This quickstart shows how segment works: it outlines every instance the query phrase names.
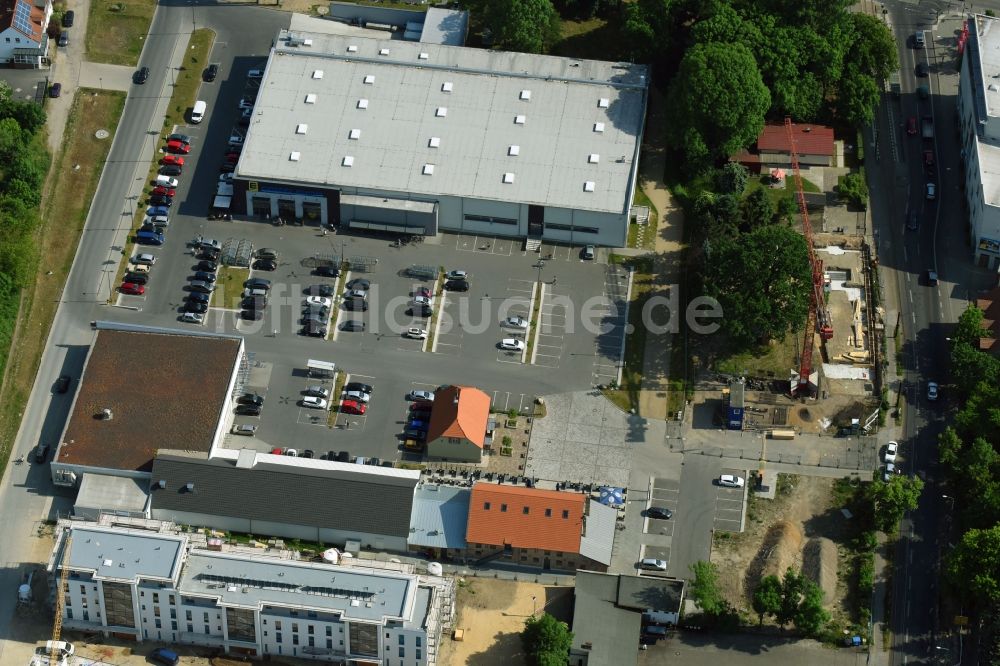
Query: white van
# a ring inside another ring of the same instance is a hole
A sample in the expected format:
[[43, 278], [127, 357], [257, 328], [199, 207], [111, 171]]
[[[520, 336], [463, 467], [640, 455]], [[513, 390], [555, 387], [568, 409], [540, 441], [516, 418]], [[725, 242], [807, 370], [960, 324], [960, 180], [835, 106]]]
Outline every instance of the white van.
[[207, 103], [198, 99], [194, 105], [191, 115], [191, 121], [196, 124], [202, 122], [202, 121], [207, 110]]

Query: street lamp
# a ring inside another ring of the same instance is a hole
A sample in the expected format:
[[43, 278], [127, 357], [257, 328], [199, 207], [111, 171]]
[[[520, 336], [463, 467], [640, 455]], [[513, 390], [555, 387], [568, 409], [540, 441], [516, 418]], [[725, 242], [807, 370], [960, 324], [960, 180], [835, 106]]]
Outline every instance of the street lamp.
[[537, 606], [536, 605], [536, 596], [534, 595], [533, 594], [531, 598], [533, 603], [533, 608], [532, 617], [534, 617], [536, 613]]

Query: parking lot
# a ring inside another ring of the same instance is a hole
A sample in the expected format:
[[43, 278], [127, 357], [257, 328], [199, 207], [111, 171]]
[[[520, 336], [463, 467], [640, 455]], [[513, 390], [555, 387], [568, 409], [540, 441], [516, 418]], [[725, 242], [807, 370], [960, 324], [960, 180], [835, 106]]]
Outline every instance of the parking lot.
[[[537, 396], [591, 388], [603, 374], [597, 363], [614, 370], [620, 348], [620, 327], [606, 325], [625, 316], [615, 301], [621, 275], [606, 264], [606, 253], [600, 250], [596, 261], [582, 261], [579, 246], [543, 246], [540, 252], [525, 252], [522, 240], [443, 233], [419, 243], [398, 245], [394, 237], [357, 234], [307, 221], [300, 225], [259, 218], [209, 219], [208, 215], [229, 154], [237, 149], [229, 141], [240, 128], [240, 99], [250, 93], [245, 72], [264, 63], [261, 57], [226, 59], [226, 48], [217, 46], [211, 60], [220, 64], [219, 81], [204, 85], [199, 97], [209, 102], [205, 121], [173, 130], [190, 136], [190, 148], [170, 212], [164, 245], [139, 248], [156, 256], [143, 295], [120, 294], [108, 318], [129, 322], [245, 336], [252, 369], [247, 388], [265, 397], [260, 415], [237, 415], [236, 423], [258, 425], [254, 437], [229, 435], [229, 445], [266, 450], [290, 446], [319, 455], [347, 450], [353, 456], [399, 459], [408, 391], [453, 383], [476, 386], [492, 397], [494, 410], [531, 412]], [[227, 283], [221, 272], [202, 325], [181, 320], [191, 298], [190, 282], [202, 259], [196, 240], [216, 240], [226, 253], [247, 255], [266, 247], [275, 253], [273, 270], [252, 267]], [[364, 415], [341, 413], [339, 396], [330, 396], [327, 410], [306, 408], [301, 403], [305, 388], [318, 382], [304, 373], [308, 359], [330, 361], [351, 378], [376, 387]], [[468, 271], [469, 291], [442, 291], [440, 280], [414, 278], [408, 269], [416, 265]], [[265, 306], [260, 300], [260, 314], [248, 318], [242, 307], [243, 276], [269, 280]], [[369, 280], [366, 310], [345, 308], [344, 284], [357, 279]], [[316, 263], [338, 265], [343, 257], [351, 268], [338, 278], [315, 275]], [[508, 318], [529, 320], [536, 301], [540, 306], [537, 328], [509, 324]], [[412, 303], [422, 288], [427, 290], [433, 319]], [[148, 187], [143, 196], [126, 204], [126, 211], [147, 206]], [[329, 295], [307, 307], [306, 296], [318, 294], [321, 285]], [[316, 336], [302, 334], [311, 318]]]
[[[746, 487], [734, 488], [724, 487], [716, 483], [714, 526], [715, 531], [724, 531], [737, 533], [741, 531], [746, 497]], [[735, 475], [745, 479], [746, 474], [745, 470], [725, 469], [721, 473]]]

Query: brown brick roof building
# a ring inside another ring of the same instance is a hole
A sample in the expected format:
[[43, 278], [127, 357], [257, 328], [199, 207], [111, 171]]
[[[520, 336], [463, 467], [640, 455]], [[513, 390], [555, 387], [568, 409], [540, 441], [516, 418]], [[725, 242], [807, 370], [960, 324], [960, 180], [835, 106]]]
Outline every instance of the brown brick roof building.
[[479, 482], [472, 488], [466, 538], [470, 544], [483, 544], [573, 553], [580, 553], [586, 497], [580, 494]]
[[428, 427], [427, 441], [431, 442], [442, 437], [458, 438], [468, 440], [480, 448], [484, 447], [491, 400], [486, 393], [474, 387], [458, 386], [449, 386], [436, 391], [431, 417]]
[[991, 336], [980, 337], [979, 348], [992, 354], [1000, 354], [1000, 345], [998, 341], [1000, 337], [1000, 287], [996, 287], [977, 299], [977, 307], [984, 312], [983, 326], [991, 332]]

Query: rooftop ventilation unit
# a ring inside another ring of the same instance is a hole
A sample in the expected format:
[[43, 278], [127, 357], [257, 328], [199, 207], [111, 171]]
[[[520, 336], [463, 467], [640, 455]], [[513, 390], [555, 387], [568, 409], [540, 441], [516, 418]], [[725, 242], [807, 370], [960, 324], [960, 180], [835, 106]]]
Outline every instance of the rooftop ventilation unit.
[[508, 156], [518, 156], [521, 148], [517, 145], [510, 145], [508, 149]]
[[365, 84], [370, 84], [368, 85], [374, 84], [375, 80], [375, 76], [368, 74], [370, 75], [365, 75], [363, 82]]
[[514, 121], [515, 124], [524, 125], [526, 122], [526, 116], [524, 115], [516, 115]]
[[607, 98], [600, 98], [598, 104], [599, 108], [608, 108], [609, 106], [609, 99]]
[[295, 133], [297, 134], [304, 135], [308, 132], [308, 125], [304, 123], [299, 123], [296, 127]]
[[599, 154], [589, 154], [588, 159], [588, 163], [592, 164], [596, 164], [600, 162], [600, 158]]
[[113, 413], [112, 409], [108, 408], [104, 408], [101, 413], [99, 417], [103, 420], [113, 420]]
[[447, 82], [442, 83], [441, 90], [444, 92], [449, 93], [453, 91], [453, 82], [449, 81], [445, 81]]
[[603, 133], [605, 129], [605, 124], [602, 122], [596, 122], [593, 127], [593, 131], [597, 133]]
[[317, 95], [313, 93], [310, 93], [306, 95], [305, 99], [305, 103], [308, 104], [315, 104], [317, 99]]
[[164, 479], [160, 479], [156, 484], [158, 488], [162, 489], [166, 488], [167, 484], [166, 480]]
[[307, 38], [302, 40], [302, 45], [307, 47], [311, 47], [313, 44], [313, 40], [309, 38]]
[[361, 130], [356, 128], [350, 130], [349, 135], [349, 139], [356, 140], [360, 138], [361, 134]]
[[584, 192], [594, 192], [596, 185], [594, 181], [584, 181]]
[[354, 162], [354, 157], [349, 155], [343, 158], [342, 162], [342, 166], [347, 167], [352, 167]]
[[421, 60], [425, 60], [429, 59], [429, 54], [425, 52], [420, 52], [417, 58]]
[[525, 90], [521, 90], [519, 98], [523, 101], [530, 101], [531, 97], [531, 91], [526, 89]]
[[447, 111], [448, 111], [446, 107], [437, 107], [437, 108], [435, 113], [436, 117], [446, 117], [447, 115]]
[[433, 175], [435, 166], [432, 164], [424, 164], [422, 171], [423, 175]]
[[185, 492], [191, 493], [194, 492], [195, 488], [195, 484], [193, 482], [189, 482], [185, 484]]
[[358, 47], [355, 45], [350, 45], [346, 48], [349, 53], [355, 53], [358, 51]]
[[440, 137], [431, 137], [428, 142], [428, 146], [432, 148], [438, 148], [440, 145]]
[[299, 161], [300, 159], [300, 152], [298, 151], [292, 151], [289, 156], [289, 160], [295, 162]]
[[504, 173], [502, 178], [502, 182], [506, 184], [511, 184], [514, 182], [514, 178], [515, 174], [511, 172]]
[[358, 100], [357, 107], [359, 109], [367, 109], [368, 107], [368, 99], [363, 98]]
[[317, 80], [322, 79], [324, 74], [323, 70], [314, 70], [312, 74], [312, 78]]
[[379, 53], [379, 55], [384, 56], [388, 56], [390, 52], [391, 51], [387, 48], [380, 48]]

